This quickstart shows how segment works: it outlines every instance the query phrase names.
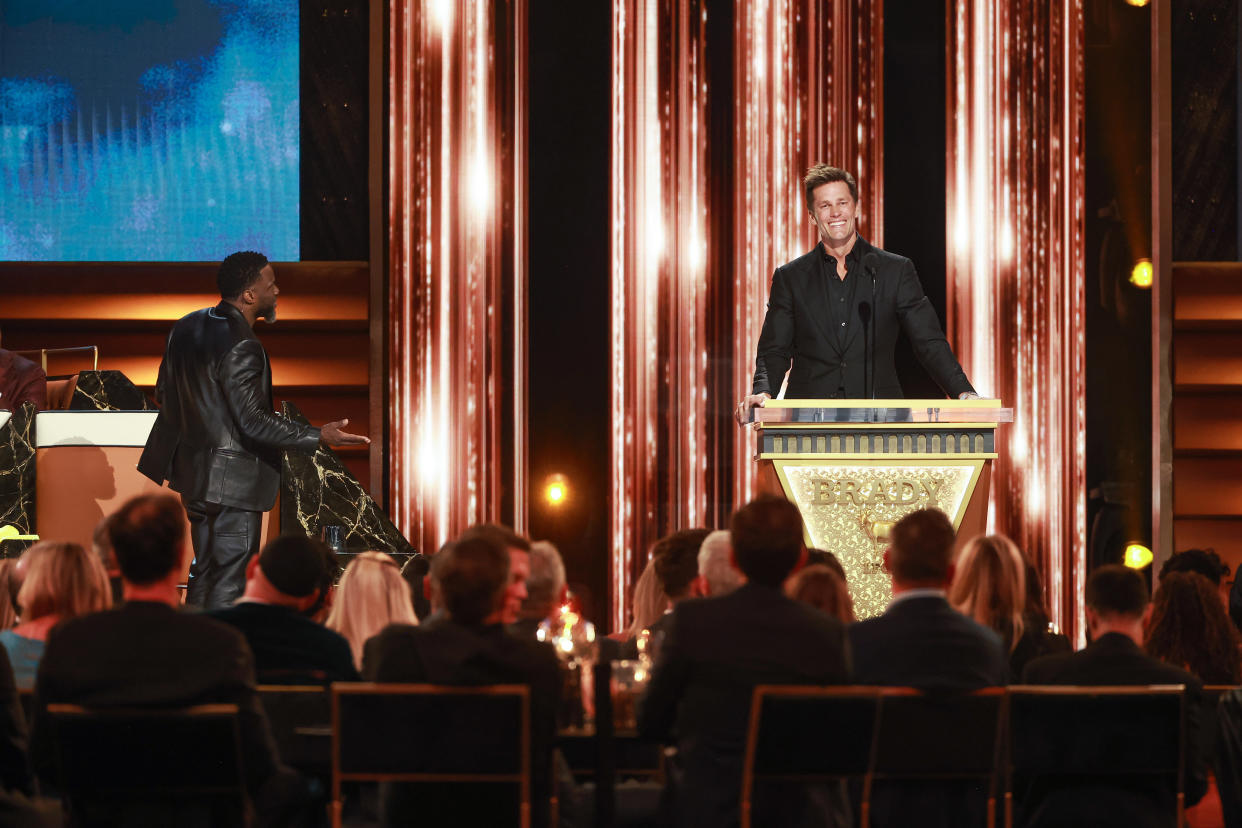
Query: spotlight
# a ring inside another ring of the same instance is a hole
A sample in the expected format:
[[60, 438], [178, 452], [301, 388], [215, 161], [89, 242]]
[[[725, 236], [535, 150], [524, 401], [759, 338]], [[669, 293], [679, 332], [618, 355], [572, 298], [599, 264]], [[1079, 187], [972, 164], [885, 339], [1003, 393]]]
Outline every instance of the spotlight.
[[557, 473], [551, 475], [546, 479], [544, 487], [544, 493], [546, 501], [553, 507], [559, 507], [565, 502], [568, 496], [568, 482], [566, 477], [562, 474]]
[[1125, 0], [1126, 4], [1136, 7], [1144, 7], [1149, 4], [1149, 0]]
[[1149, 548], [1141, 544], [1133, 542], [1127, 545], [1124, 554], [1124, 564], [1133, 569], [1140, 570], [1151, 564], [1153, 560], [1153, 553]]
[[1153, 281], [1153, 269], [1151, 260], [1144, 258], [1138, 260], [1133, 267], [1130, 277], [1130, 282], [1137, 287], [1143, 289], [1148, 289], [1152, 287]]

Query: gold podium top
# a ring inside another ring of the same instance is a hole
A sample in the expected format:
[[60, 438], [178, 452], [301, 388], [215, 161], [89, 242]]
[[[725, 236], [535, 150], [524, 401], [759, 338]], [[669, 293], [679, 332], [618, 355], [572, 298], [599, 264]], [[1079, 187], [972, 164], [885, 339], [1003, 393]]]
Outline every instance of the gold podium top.
[[1013, 409], [1004, 407], [998, 399], [953, 400], [945, 399], [792, 399], [771, 399], [762, 407], [754, 407], [751, 412], [751, 422], [770, 425], [872, 423], [876, 424], [925, 423], [949, 424], [958, 423], [1012, 423], [1014, 415]]

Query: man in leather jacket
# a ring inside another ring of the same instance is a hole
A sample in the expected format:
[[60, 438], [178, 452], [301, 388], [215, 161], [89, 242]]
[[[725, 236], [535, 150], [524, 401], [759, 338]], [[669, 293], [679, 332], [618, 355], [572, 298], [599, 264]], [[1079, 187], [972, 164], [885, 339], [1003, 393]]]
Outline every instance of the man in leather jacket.
[[189, 518], [194, 555], [185, 603], [210, 609], [231, 605], [244, 589], [247, 560], [258, 551], [262, 514], [274, 506], [280, 479], [282, 450], [316, 451], [319, 445], [366, 444], [370, 439], [342, 431], [348, 420], [334, 422], [318, 428], [296, 424], [273, 413], [271, 372], [267, 355], [252, 329], [258, 318], [274, 323], [279, 292], [272, 267], [261, 253], [237, 252], [224, 259], [216, 276], [222, 302], [183, 317], [172, 328], [158, 375], [156, 397], [160, 410], [139, 462], [137, 470], [158, 483], [167, 482], [181, 497]]

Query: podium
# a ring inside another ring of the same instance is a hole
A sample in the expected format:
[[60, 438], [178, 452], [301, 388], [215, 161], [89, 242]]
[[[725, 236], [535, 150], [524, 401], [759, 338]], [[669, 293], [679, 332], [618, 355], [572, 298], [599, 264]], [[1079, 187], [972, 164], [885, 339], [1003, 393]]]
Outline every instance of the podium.
[[774, 475], [786, 497], [796, 505], [803, 516], [807, 545], [834, 553], [843, 565], [856, 614], [861, 619], [881, 614], [891, 599], [891, 584], [881, 560], [895, 522], [916, 509], [937, 507], [949, 516], [961, 542], [986, 531], [991, 467], [997, 457], [994, 434], [999, 424], [1013, 421], [1013, 412], [994, 400], [770, 400], [752, 413], [758, 426], [756, 458], [767, 473]]

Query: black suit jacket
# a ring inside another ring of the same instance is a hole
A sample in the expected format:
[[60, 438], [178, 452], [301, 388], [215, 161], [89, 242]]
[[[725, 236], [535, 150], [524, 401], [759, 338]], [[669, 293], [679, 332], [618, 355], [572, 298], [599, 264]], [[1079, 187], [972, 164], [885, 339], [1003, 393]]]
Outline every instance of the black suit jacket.
[[[824, 256], [822, 242], [808, 253], [775, 269], [772, 279], [768, 307], [758, 345], [752, 392], [778, 396], [786, 371], [790, 370], [786, 399], [865, 398], [874, 387], [874, 399], [904, 397], [896, 372], [894, 352], [899, 330], [904, 330], [924, 368], [951, 398], [974, 390], [949, 346], [934, 308], [926, 297], [911, 260], [871, 246], [861, 236], [856, 238], [860, 263], [873, 253], [875, 277], [874, 312], [868, 325], [874, 325], [874, 356], [857, 307], [872, 304], [871, 276], [860, 266], [846, 277], [860, 280], [855, 290], [854, 309], [841, 342], [833, 329], [819, 260]], [[874, 363], [874, 385], [868, 382], [868, 360]]]
[[[675, 604], [648, 688], [638, 710], [638, 729], [645, 738], [676, 741], [682, 780], [673, 804], [676, 825], [724, 826], [737, 824], [743, 756], [754, 686], [762, 684], [843, 684], [850, 676], [850, 657], [842, 623], [807, 605], [793, 601], [774, 588], [749, 583], [722, 597], [684, 600]], [[818, 814], [825, 820], [841, 818], [844, 812]]]
[[[1213, 711], [1208, 707], [1202, 692], [1202, 682], [1186, 671], [1165, 663], [1143, 652], [1133, 640], [1119, 633], [1106, 633], [1079, 652], [1049, 655], [1030, 661], [1022, 675], [1025, 684], [1071, 685], [1159, 685], [1182, 684], [1186, 685], [1186, 751], [1187, 761], [1185, 785], [1186, 802], [1189, 806], [1201, 799], [1207, 788], [1206, 770], [1208, 745], [1203, 733], [1205, 722], [1212, 721]], [[1038, 824], [1055, 825], [1061, 818], [1056, 814], [1073, 813], [1086, 801], [1098, 797], [1096, 792], [1086, 793], [1080, 803], [1072, 790], [1070, 795], [1048, 804]], [[1147, 800], [1153, 797], [1166, 808], [1173, 808], [1171, 794], [1145, 785], [1140, 795]], [[1150, 824], [1160, 824], [1162, 820], [1147, 801], [1132, 808], [1135, 821], [1147, 815], [1153, 818]], [[1125, 802], [1115, 803], [1115, 809], [1125, 808]], [[1135, 826], [1149, 823], [1131, 821]]]
[[291, 608], [248, 601], [244, 601], [232, 606], [211, 611], [208, 615], [232, 626], [242, 633], [253, 654], [257, 676], [265, 684], [291, 684], [342, 681], [357, 681], [359, 677], [348, 641], [338, 633], [319, 624]]
[[943, 597], [930, 595], [907, 598], [894, 602], [883, 615], [854, 623], [849, 629], [856, 681], [861, 684], [916, 687], [927, 690], [955, 690], [966, 691], [1007, 684], [1007, 659], [999, 635], [953, 609]]
[[166, 481], [188, 500], [197, 500], [250, 511], [267, 511], [273, 507], [279, 487], [282, 449], [298, 449], [312, 454], [317, 448], [320, 434], [317, 428], [296, 424], [273, 414], [271, 371], [265, 351], [239, 309], [224, 301], [215, 307], [194, 312], [177, 321], [169, 335], [158, 376], [156, 399], [161, 407], [138, 464], [138, 471], [160, 484]]
[[[375, 682], [428, 683], [451, 685], [523, 684], [530, 686], [533, 825], [547, 824], [547, 805], [552, 789], [551, 778], [552, 752], [556, 735], [556, 713], [561, 691], [560, 664], [551, 645], [511, 634], [501, 625], [477, 627], [462, 625], [442, 615], [418, 626], [393, 624], [366, 642], [364, 648], [363, 677]], [[416, 824], [443, 810], [461, 820], [461, 795], [453, 795], [442, 801], [432, 800], [426, 790], [420, 795], [400, 786], [385, 786], [384, 794], [385, 825]]]
[[28, 756], [26, 723], [11, 663], [4, 647], [0, 645], [0, 790], [6, 792], [17, 791], [30, 796], [34, 793], [33, 777]]
[[35, 692], [37, 701], [32, 728], [32, 754], [37, 772], [50, 778], [54, 768], [54, 748], [43, 712], [49, 703], [69, 703], [97, 707], [178, 707], [209, 703], [230, 703], [239, 705], [243, 755], [247, 777], [252, 794], [279, 769], [277, 751], [265, 716], [257, 700], [252, 656], [240, 632], [223, 623], [200, 615], [177, 611], [164, 604], [132, 601], [125, 606], [65, 621], [51, 631], [38, 669]]

